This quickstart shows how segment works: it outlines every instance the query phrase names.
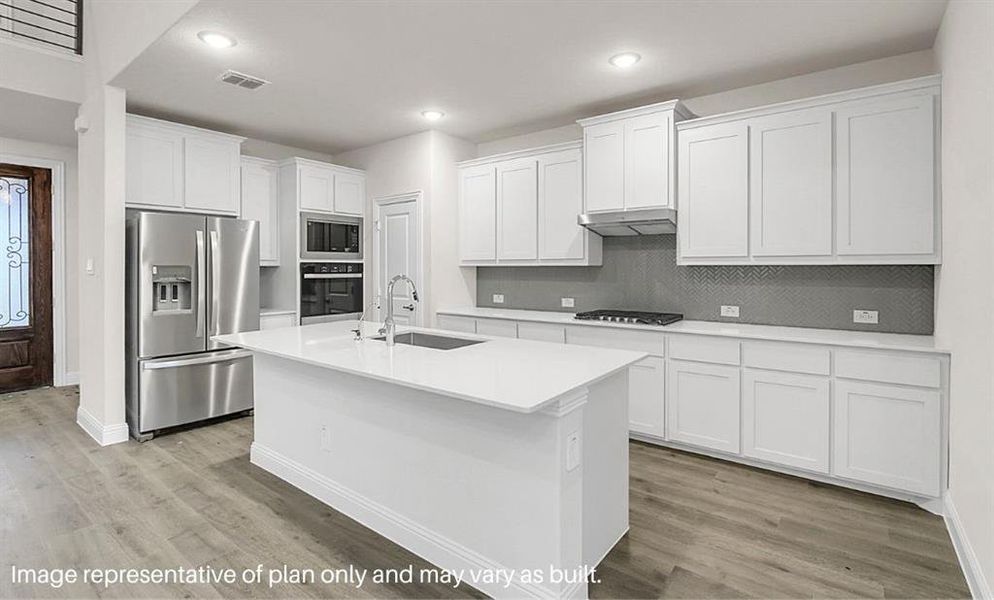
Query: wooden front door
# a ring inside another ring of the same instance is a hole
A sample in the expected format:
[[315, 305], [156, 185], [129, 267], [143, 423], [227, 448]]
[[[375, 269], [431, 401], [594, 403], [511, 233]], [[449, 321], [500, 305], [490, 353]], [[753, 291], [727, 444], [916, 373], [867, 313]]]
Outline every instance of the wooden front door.
[[51, 174], [49, 170], [0, 163], [0, 393], [52, 384], [53, 364], [52, 304]]

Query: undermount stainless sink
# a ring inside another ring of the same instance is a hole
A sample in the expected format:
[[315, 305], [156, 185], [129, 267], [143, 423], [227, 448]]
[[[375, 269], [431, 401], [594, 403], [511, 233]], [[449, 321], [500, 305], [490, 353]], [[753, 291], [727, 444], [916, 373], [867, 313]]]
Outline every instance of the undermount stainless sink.
[[[477, 344], [484, 343], [485, 340], [475, 340], [444, 336], [418, 332], [407, 332], [394, 335], [395, 344], [403, 344], [442, 350], [449, 350]], [[370, 339], [384, 341], [387, 336], [378, 336]]]

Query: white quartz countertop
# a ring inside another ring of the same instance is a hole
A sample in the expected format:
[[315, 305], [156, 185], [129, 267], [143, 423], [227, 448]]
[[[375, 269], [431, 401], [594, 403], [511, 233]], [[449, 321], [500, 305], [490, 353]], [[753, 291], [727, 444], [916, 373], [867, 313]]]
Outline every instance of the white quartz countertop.
[[[532, 413], [573, 391], [607, 377], [647, 356], [641, 352], [586, 347], [457, 333], [430, 329], [398, 327], [398, 332], [421, 331], [443, 336], [487, 340], [480, 344], [449, 350], [442, 350], [398, 344], [391, 348], [382, 341], [367, 339], [356, 342], [353, 335], [343, 330], [344, 321], [216, 336], [216, 340], [235, 346], [312, 365], [517, 412]], [[369, 331], [375, 331], [376, 324], [366, 323]]]
[[645, 330], [669, 334], [690, 334], [773, 341], [820, 344], [851, 347], [948, 354], [948, 350], [936, 345], [935, 337], [931, 336], [776, 326], [685, 320], [665, 326], [614, 323], [576, 320], [573, 313], [512, 309], [498, 309], [482, 307], [462, 307], [438, 310], [438, 314], [481, 318], [488, 318], [582, 326]]

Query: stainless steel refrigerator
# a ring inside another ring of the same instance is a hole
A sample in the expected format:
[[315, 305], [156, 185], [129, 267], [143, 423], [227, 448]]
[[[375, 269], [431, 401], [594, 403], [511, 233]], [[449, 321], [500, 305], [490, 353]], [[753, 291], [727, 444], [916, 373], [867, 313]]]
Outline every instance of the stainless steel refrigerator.
[[241, 349], [227, 348], [211, 339], [215, 335], [259, 329], [259, 222], [223, 217], [128, 210], [126, 220], [126, 375], [127, 419], [132, 437], [145, 442], [159, 430], [249, 410], [253, 408], [253, 378], [251, 354]]

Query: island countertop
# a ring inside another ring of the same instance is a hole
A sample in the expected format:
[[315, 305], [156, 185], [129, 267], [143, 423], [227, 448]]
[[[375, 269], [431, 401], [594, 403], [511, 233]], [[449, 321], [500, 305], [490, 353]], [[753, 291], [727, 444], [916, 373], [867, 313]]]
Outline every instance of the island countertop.
[[367, 338], [359, 342], [337, 322], [215, 336], [216, 341], [261, 353], [329, 369], [522, 413], [535, 412], [566, 394], [607, 377], [647, 356], [640, 352], [491, 337], [412, 327], [398, 327], [398, 332], [415, 331], [450, 337], [486, 340], [482, 343], [451, 350], [443, 350], [399, 344], [389, 348], [383, 341]]

